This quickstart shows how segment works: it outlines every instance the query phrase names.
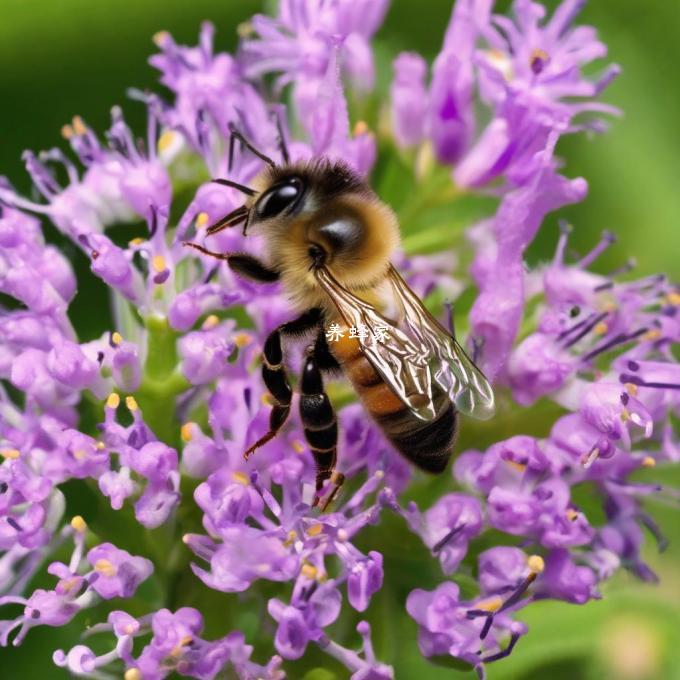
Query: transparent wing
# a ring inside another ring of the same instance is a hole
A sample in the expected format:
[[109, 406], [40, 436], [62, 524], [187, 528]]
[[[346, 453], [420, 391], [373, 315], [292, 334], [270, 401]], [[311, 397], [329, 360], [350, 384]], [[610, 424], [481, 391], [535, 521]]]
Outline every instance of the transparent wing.
[[401, 304], [406, 328], [413, 339], [433, 361], [434, 379], [449, 395], [458, 410], [465, 414], [481, 419], [489, 419], [494, 413], [494, 396], [491, 386], [481, 371], [474, 363], [455, 339], [429, 312], [391, 264], [387, 274], [394, 290], [396, 300]]
[[432, 420], [436, 415], [432, 400], [432, 376], [428, 351], [425, 347], [414, 344], [410, 338], [372, 306], [354, 295], [342, 286], [324, 267], [315, 270], [316, 279], [335, 305], [345, 324], [357, 328], [365, 327], [368, 332], [365, 337], [358, 338], [363, 354], [382, 378], [414, 415], [423, 420]]

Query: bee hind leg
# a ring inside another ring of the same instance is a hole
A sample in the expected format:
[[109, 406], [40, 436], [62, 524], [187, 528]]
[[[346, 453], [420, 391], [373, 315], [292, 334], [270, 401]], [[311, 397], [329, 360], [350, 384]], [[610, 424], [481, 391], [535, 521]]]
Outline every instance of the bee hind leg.
[[[337, 494], [344, 480], [344, 475], [335, 471], [337, 459], [337, 422], [334, 410], [327, 395], [324, 390], [321, 370], [313, 349], [306, 358], [301, 380], [300, 413], [306, 439], [311, 449], [317, 467], [316, 482], [316, 495], [313, 505], [318, 506], [323, 510], [327, 507]], [[330, 479], [332, 487], [328, 494], [322, 499], [321, 494], [325, 481]]]

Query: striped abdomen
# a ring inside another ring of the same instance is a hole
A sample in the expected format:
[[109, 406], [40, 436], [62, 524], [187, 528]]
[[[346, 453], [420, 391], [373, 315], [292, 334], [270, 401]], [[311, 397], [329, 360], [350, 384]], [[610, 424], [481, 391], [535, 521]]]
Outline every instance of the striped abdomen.
[[349, 338], [348, 328], [343, 328], [345, 335], [337, 340], [329, 343], [329, 348], [341, 366], [368, 411], [396, 449], [421, 469], [434, 473], [442, 472], [446, 467], [457, 432], [456, 410], [448, 396], [435, 384], [433, 388], [433, 403], [436, 414], [434, 419], [426, 423], [418, 419], [383, 380], [362, 353], [357, 338]]

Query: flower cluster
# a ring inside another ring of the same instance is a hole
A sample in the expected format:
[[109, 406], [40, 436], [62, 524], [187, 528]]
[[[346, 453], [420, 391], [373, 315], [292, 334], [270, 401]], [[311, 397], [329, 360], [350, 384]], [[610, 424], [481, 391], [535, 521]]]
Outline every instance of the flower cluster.
[[[641, 501], [647, 495], [673, 492], [629, 479], [636, 470], [678, 460], [680, 447], [670, 421], [680, 408], [680, 370], [671, 349], [680, 339], [680, 290], [662, 276], [623, 281], [588, 270], [612, 240], [608, 233], [591, 253], [571, 264], [566, 257], [566, 227], [553, 262], [528, 273], [522, 257], [548, 212], [585, 197], [586, 181], [562, 177], [554, 149], [560, 135], [604, 126], [582, 114], [614, 111], [594, 99], [618, 71], [612, 66], [592, 82], [580, 68], [606, 52], [591, 28], [572, 26], [581, 1], [565, 0], [546, 23], [542, 6], [528, 0], [514, 2], [515, 20], [492, 14], [488, 0], [458, 0], [429, 82], [425, 60], [411, 53], [396, 57], [386, 154], [414, 147], [414, 177], [429, 146], [458, 187], [499, 197], [497, 212], [467, 230], [475, 252], [471, 275], [480, 292], [470, 312], [475, 354], [503, 393], [502, 408], [519, 412], [543, 397], [555, 401], [560, 415], [545, 438], [517, 434], [482, 451], [464, 451], [453, 465], [455, 489], [423, 507], [401, 500], [413, 474], [356, 402], [339, 407], [339, 466], [349, 487], [322, 514], [315, 506], [315, 463], [296, 421], [246, 462], [242, 453], [268, 429], [270, 401], [256, 369], [267, 335], [292, 315], [280, 284], [255, 285], [236, 276], [224, 263], [182, 247], [188, 237], [213, 252], [258, 251], [261, 238], [234, 230], [206, 231], [243, 204], [237, 186], [257, 178], [264, 161], [246, 145], [230, 144], [233, 130], [241, 131], [260, 153], [281, 162], [324, 157], [345, 162], [364, 176], [372, 170], [378, 145], [363, 120], [351, 127], [345, 88], [368, 98], [375, 77], [371, 41], [387, 9], [387, 2], [281, 0], [276, 17], [255, 16], [245, 27], [236, 55], [214, 52], [212, 25], [203, 25], [197, 47], [180, 46], [166, 32], [154, 36], [159, 52], [150, 59], [173, 100], [132, 90], [149, 112], [146, 139], [136, 139], [117, 106], [103, 138], [77, 116], [62, 132], [82, 168], [59, 148], [23, 157], [40, 199], [26, 198], [0, 177], [0, 573], [0, 645], [20, 644], [33, 627], [68, 625], [79, 612], [111, 599], [117, 608], [82, 634], [109, 637], [108, 651], [99, 655], [82, 641], [53, 653], [53, 663], [80, 677], [101, 678], [122, 671], [126, 680], [156, 680], [175, 674], [211, 680], [227, 669], [243, 679], [298, 677], [310, 645], [346, 668], [354, 680], [389, 680], [395, 671], [375, 656], [369, 622], [372, 598], [390, 583], [390, 565], [378, 545], [368, 548], [362, 538], [389, 513], [420, 538], [447, 578], [430, 591], [414, 577], [403, 606], [418, 625], [421, 654], [435, 662], [454, 656], [484, 676], [486, 664], [508, 656], [527, 629], [513, 614], [540, 597], [582, 604], [599, 595], [598, 584], [621, 566], [648, 580], [655, 577], [640, 555], [643, 527], [664, 541]], [[48, 220], [82, 252], [111, 295], [110, 329], [99, 338], [80, 337], [68, 314], [78, 286], [72, 265], [43, 235], [41, 220]], [[399, 256], [398, 264], [416, 293], [458, 295], [469, 283], [448, 254]], [[591, 485], [599, 495], [607, 521], [598, 525], [573, 498], [578, 485]], [[67, 516], [67, 497], [75, 488], [95, 499], [91, 517]], [[71, 557], [46, 567], [58, 581], [51, 590], [32, 586], [47, 561], [73, 544]], [[214, 636], [200, 598], [210, 588], [224, 627]], [[355, 624], [361, 651], [327, 630], [340, 620]], [[455, 579], [462, 566], [476, 574], [474, 593], [462, 593]], [[141, 235], [123, 244], [116, 226], [138, 224]], [[491, 122], [477, 134], [474, 113], [481, 101]], [[489, 528], [504, 537], [501, 545], [479, 550]], [[194, 194], [180, 211], [176, 192], [190, 183]], [[148, 580], [161, 595], [152, 602], [137, 593]], [[262, 622], [257, 631], [241, 623], [246, 610]], [[290, 88], [293, 108], [283, 103]]]

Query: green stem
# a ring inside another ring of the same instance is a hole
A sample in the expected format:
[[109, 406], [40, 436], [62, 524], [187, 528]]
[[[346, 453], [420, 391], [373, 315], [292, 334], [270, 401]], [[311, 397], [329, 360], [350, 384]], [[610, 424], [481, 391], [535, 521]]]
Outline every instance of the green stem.
[[178, 360], [176, 346], [177, 335], [174, 330], [170, 328], [167, 317], [158, 315], [147, 317], [145, 321], [148, 335], [147, 346], [147, 354], [144, 374], [155, 381], [162, 382], [170, 375], [175, 368]]

